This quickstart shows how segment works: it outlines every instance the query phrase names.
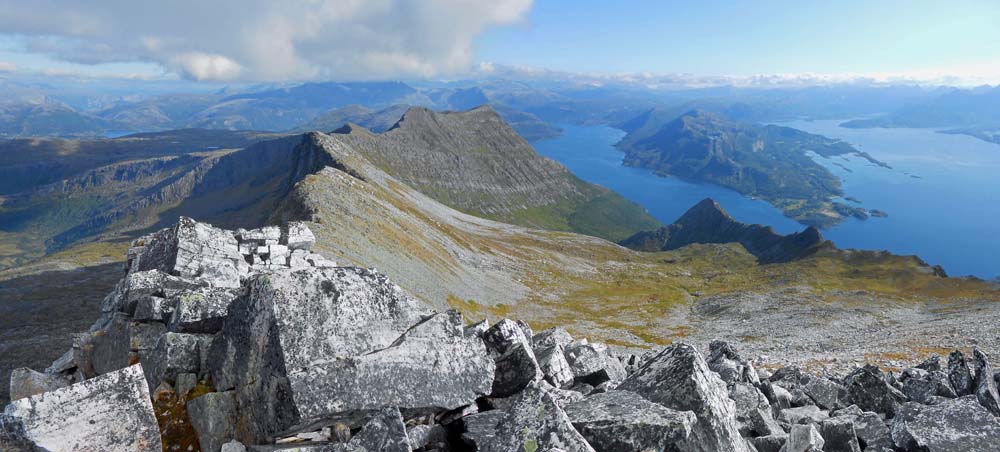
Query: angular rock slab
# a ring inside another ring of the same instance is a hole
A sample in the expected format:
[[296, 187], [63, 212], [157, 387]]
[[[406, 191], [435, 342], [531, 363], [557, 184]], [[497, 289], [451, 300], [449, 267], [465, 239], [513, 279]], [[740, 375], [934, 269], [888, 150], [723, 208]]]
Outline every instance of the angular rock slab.
[[12, 402], [0, 416], [0, 445], [5, 437], [52, 452], [80, 452], [97, 450], [111, 452], [159, 452], [162, 448], [159, 429], [141, 366], [134, 365], [74, 385]]
[[947, 401], [937, 405], [921, 405], [912, 401], [902, 405], [891, 425], [892, 438], [896, 446], [905, 450], [936, 452], [956, 452], [961, 451], [1000, 452], [1000, 421], [979, 404], [975, 396], [971, 395]]
[[233, 304], [220, 336], [214, 342], [209, 363], [217, 390], [235, 388], [242, 421], [239, 439], [246, 443], [258, 443], [269, 436], [328, 419], [347, 419], [352, 425], [385, 406], [419, 410], [454, 409], [474, 402], [477, 397], [488, 394], [494, 373], [493, 363], [479, 337], [464, 338], [460, 316], [453, 313], [436, 314], [377, 273], [362, 268], [327, 268], [281, 269], [270, 274], [255, 276], [249, 282], [249, 292]]
[[906, 402], [906, 396], [886, 381], [885, 374], [876, 366], [869, 364], [854, 371], [845, 378], [845, 385], [851, 401], [863, 410], [886, 414], [891, 417], [895, 412], [895, 408], [901, 403]]
[[697, 421], [694, 413], [687, 411], [676, 411], [649, 401], [634, 393], [627, 391], [611, 391], [606, 393], [595, 395], [565, 407], [566, 414], [573, 425], [596, 450], [605, 451], [642, 451], [651, 450], [660, 451], [681, 450], [677, 444], [690, 436], [692, 427]]
[[558, 449], [568, 452], [594, 452], [594, 450], [573, 426], [567, 416], [547, 392], [535, 385], [530, 385], [521, 392], [512, 405], [498, 422], [495, 436], [481, 445], [480, 450], [487, 452], [512, 452], [539, 451]]
[[622, 381], [626, 376], [625, 368], [619, 360], [610, 354], [606, 345], [597, 343], [590, 343], [583, 341], [577, 341], [565, 347], [565, 355], [575, 379], [595, 386], [607, 381], [616, 384]]
[[749, 447], [739, 433], [735, 417], [734, 402], [728, 397], [726, 386], [717, 374], [711, 371], [701, 354], [693, 347], [687, 344], [676, 344], [665, 348], [655, 355], [645, 360], [639, 368], [616, 388], [635, 392], [648, 400], [678, 411], [693, 411], [698, 419], [689, 439], [683, 442], [683, 450], [689, 451], [706, 452], [725, 450], [735, 452], [749, 452]]
[[189, 419], [198, 436], [202, 452], [217, 452], [222, 450], [223, 445], [233, 439], [235, 435], [236, 413], [235, 397], [232, 391], [208, 393], [187, 402], [186, 406]]

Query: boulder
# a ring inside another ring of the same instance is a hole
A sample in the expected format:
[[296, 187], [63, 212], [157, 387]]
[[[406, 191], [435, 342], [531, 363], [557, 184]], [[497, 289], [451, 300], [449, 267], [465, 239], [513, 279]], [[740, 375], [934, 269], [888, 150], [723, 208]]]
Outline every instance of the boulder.
[[139, 451], [160, 452], [162, 448], [159, 429], [152, 405], [147, 385], [140, 366], [135, 365], [73, 385], [14, 401], [8, 405], [0, 416], [0, 443], [23, 444], [50, 452], [99, 450], [109, 452], [134, 452]]
[[201, 281], [215, 287], [238, 288], [249, 270], [249, 266], [239, 250], [238, 243], [233, 233], [198, 222], [186, 217], [181, 217], [176, 226], [153, 233], [134, 241], [129, 251], [126, 265], [129, 272], [157, 270], [177, 276]]
[[900, 391], [887, 382], [884, 374], [877, 366], [867, 365], [850, 373], [845, 379], [845, 384], [851, 402], [863, 410], [883, 413], [890, 417], [894, 414], [897, 405], [906, 401], [906, 396]]
[[310, 268], [286, 269], [250, 278], [248, 294], [234, 303], [220, 335], [214, 341], [209, 362], [214, 384], [220, 390], [235, 389], [242, 416], [248, 427], [239, 432], [244, 443], [254, 443], [274, 433], [301, 429], [318, 422], [338, 419], [355, 426], [370, 414], [389, 405], [410, 411], [447, 410], [464, 406], [489, 393], [495, 370], [481, 339], [463, 335], [461, 317], [454, 313], [436, 314], [380, 275], [365, 269], [343, 267], [327, 269]]
[[528, 385], [543, 378], [542, 370], [533, 352], [526, 342], [518, 341], [507, 347], [503, 353], [495, 358], [495, 373], [490, 396], [503, 398], [511, 396], [519, 392]]
[[958, 396], [951, 387], [947, 374], [940, 371], [927, 371], [921, 368], [912, 368], [904, 371], [900, 380], [902, 387], [902, 391], [910, 400], [926, 404], [930, 401], [932, 397], [939, 396], [953, 398]]
[[199, 348], [201, 336], [192, 334], [174, 333], [169, 332], [162, 335], [149, 355], [142, 358], [141, 362], [147, 379], [151, 388], [155, 388], [162, 382], [174, 383], [178, 374], [185, 373], [196, 373], [200, 370], [200, 361]]
[[615, 357], [611, 355], [606, 345], [597, 343], [591, 343], [583, 341], [576, 341], [565, 347], [565, 355], [575, 379], [595, 386], [608, 381], [615, 385], [620, 382], [627, 376], [623, 364]]
[[485, 319], [481, 321], [473, 324], [467, 325], [464, 329], [464, 334], [468, 337], [474, 336], [477, 337], [482, 338], [484, 333], [488, 330], [490, 326], [488, 321]]
[[411, 452], [408, 435], [402, 417], [398, 408], [386, 408], [381, 410], [364, 425], [359, 433], [352, 438], [343, 450], [348, 451]]
[[238, 441], [233, 440], [226, 443], [221, 447], [221, 452], [246, 452], [247, 450], [243, 444]]
[[736, 381], [728, 385], [729, 397], [734, 401], [736, 418], [741, 436], [765, 436], [784, 432], [772, 416], [772, 411], [768, 401], [764, 394], [752, 384], [740, 381]]
[[784, 451], [787, 452], [806, 452], [824, 450], [823, 447], [825, 443], [824, 439], [814, 424], [799, 424], [792, 426]]
[[767, 436], [753, 437], [749, 438], [749, 440], [757, 452], [780, 452], [788, 439], [788, 435], [783, 432]]
[[760, 385], [760, 389], [773, 407], [779, 410], [792, 407], [792, 396], [786, 389], [781, 386], [774, 384], [769, 381], [763, 381]]
[[975, 377], [973, 383], [974, 393], [980, 403], [995, 416], [1000, 417], [1000, 394], [998, 394], [997, 384], [993, 376], [993, 370], [987, 356], [978, 349], [973, 349], [973, 353], [972, 366], [974, 370]]
[[568, 452], [595, 452], [580, 433], [575, 430], [568, 417], [547, 392], [533, 384], [524, 389], [499, 420], [494, 437], [480, 446], [480, 450], [491, 452], [509, 452], [542, 451], [558, 448]]
[[846, 393], [846, 389], [840, 384], [823, 377], [804, 375], [802, 389], [809, 398], [813, 401], [821, 408], [828, 410], [837, 409], [840, 405], [840, 396]]
[[840, 417], [826, 420], [821, 423], [820, 433], [825, 442], [825, 444], [823, 448], [824, 452], [861, 452], [861, 447], [855, 430], [853, 421], [846, 417]]
[[558, 345], [546, 345], [540, 346], [536, 345], [534, 352], [537, 361], [546, 381], [558, 388], [567, 388], [573, 385], [574, 381], [574, 376], [569, 364], [564, 355], [563, 347]]
[[955, 350], [949, 355], [948, 362], [948, 377], [952, 387], [958, 396], [963, 396], [973, 394], [975, 389], [970, 368], [964, 355], [961, 351]]
[[790, 424], [797, 424], [818, 423], [830, 417], [827, 412], [814, 405], [808, 405], [806, 406], [790, 408], [781, 410], [778, 419], [783, 422]]
[[571, 423], [596, 450], [613, 452], [614, 451], [679, 450], [679, 444], [690, 436], [692, 427], [696, 421], [694, 413], [687, 411], [676, 411], [647, 400], [637, 394], [627, 391], [612, 391], [592, 396], [565, 407], [565, 411]]
[[221, 330], [223, 322], [227, 315], [230, 304], [240, 295], [236, 290], [223, 288], [206, 287], [189, 291], [185, 291], [172, 298], [169, 304], [173, 306], [173, 311], [168, 323], [169, 330], [174, 332], [189, 333], [205, 333], [212, 334]]
[[531, 383], [543, 379], [543, 372], [532, 349], [529, 338], [525, 332], [526, 328], [519, 323], [508, 319], [502, 319], [484, 332], [482, 337], [490, 356], [494, 358], [496, 370], [494, 381], [492, 387], [491, 397], [499, 398], [508, 397], [517, 393]]
[[555, 327], [540, 332], [534, 335], [532, 339], [533, 345], [536, 347], [558, 346], [564, 348], [574, 341], [572, 337], [564, 328], [559, 327]]
[[895, 445], [904, 450], [911, 451], [942, 452], [964, 451], [993, 452], [1000, 451], [1000, 421], [978, 402], [975, 396], [971, 395], [949, 400], [936, 405], [924, 405], [914, 402], [904, 403], [891, 423], [891, 434]]
[[448, 431], [440, 425], [429, 425], [423, 424], [421, 425], [416, 425], [407, 429], [407, 435], [409, 443], [411, 449], [420, 449], [428, 446], [447, 442]]
[[505, 418], [506, 414], [505, 410], [490, 410], [463, 417], [461, 421], [465, 431], [461, 435], [462, 440], [477, 450], [481, 450], [494, 441], [499, 423]]
[[675, 344], [646, 359], [640, 367], [616, 388], [635, 392], [649, 400], [677, 411], [693, 411], [697, 417], [697, 421], [688, 440], [683, 442], [683, 450], [706, 452], [724, 450], [735, 452], [748, 452], [747, 443], [740, 437], [735, 417], [735, 403], [728, 397], [725, 385], [716, 373], [712, 372], [701, 355], [694, 347], [686, 344]]
[[289, 222], [281, 228], [280, 242], [292, 250], [310, 250], [315, 243], [315, 237], [311, 230], [302, 222]]
[[186, 405], [188, 416], [192, 426], [197, 433], [202, 452], [220, 452], [224, 444], [232, 440], [235, 436], [235, 429], [237, 416], [235, 396], [232, 391], [208, 393], [188, 401]]
[[70, 380], [62, 375], [45, 373], [38, 372], [28, 368], [18, 368], [11, 371], [9, 392], [11, 400], [16, 400], [59, 389], [70, 385]]
[[834, 419], [846, 419], [851, 421], [859, 441], [864, 444], [867, 450], [872, 450], [879, 451], [892, 449], [893, 443], [889, 429], [878, 414], [873, 412], [865, 412], [855, 405], [851, 405], [850, 407], [831, 413]]
[[710, 354], [707, 360], [710, 369], [719, 374], [723, 381], [729, 383], [737, 381], [756, 384], [759, 383], [758, 375], [752, 364], [742, 359], [734, 347], [725, 341], [715, 340], [710, 343]]

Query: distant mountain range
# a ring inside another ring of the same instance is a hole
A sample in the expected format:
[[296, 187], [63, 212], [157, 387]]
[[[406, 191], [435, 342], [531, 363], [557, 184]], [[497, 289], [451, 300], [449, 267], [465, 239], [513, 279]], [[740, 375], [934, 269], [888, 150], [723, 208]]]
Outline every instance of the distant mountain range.
[[880, 165], [885, 165], [844, 142], [786, 127], [770, 125], [764, 126], [734, 121], [712, 113], [696, 110], [671, 119], [659, 110], [652, 110], [621, 125], [628, 133], [618, 145], [625, 153], [624, 165], [650, 169], [663, 176], [673, 176], [718, 184], [747, 195], [762, 198], [784, 211], [786, 215], [804, 224], [827, 228], [848, 216], [864, 219], [868, 217], [865, 210], [832, 200], [843, 195], [839, 178], [811, 158], [810, 153], [825, 157], [849, 154], [860, 156]]
[[842, 127], [855, 128], [886, 127], [933, 128], [951, 128], [942, 132], [967, 134], [987, 141], [1000, 142], [1000, 86], [995, 87], [982, 87], [970, 90], [951, 90], [944, 94], [919, 102], [906, 105], [888, 114], [866, 119], [853, 120], [843, 123]]

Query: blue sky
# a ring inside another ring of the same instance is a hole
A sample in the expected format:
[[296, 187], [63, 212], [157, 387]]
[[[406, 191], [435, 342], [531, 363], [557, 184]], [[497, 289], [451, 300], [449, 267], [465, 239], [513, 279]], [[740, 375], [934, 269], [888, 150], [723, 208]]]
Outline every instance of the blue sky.
[[685, 73], [708, 75], [747, 75], [765, 73], [845, 73], [900, 72], [988, 66], [1000, 63], [1000, 1], [770, 1], [544, 0], [536, 2], [523, 24], [493, 30], [483, 35], [477, 44], [481, 59], [503, 64], [517, 64], [573, 71]]
[[220, 82], [272, 82], [314, 80], [447, 78], [471, 74], [480, 62], [572, 72], [725, 75], [815, 74], [877, 76], [934, 80], [950, 75], [971, 81], [1000, 83], [1000, 0], [962, 1], [885, 0], [798, 1], [528, 0], [245, 0], [104, 0], [86, 4], [72, 0], [0, 0], [0, 72], [187, 79]]

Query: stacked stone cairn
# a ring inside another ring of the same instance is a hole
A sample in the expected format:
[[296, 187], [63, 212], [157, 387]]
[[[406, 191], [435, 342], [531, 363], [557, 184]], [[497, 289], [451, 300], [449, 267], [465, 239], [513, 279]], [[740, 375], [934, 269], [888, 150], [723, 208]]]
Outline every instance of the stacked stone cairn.
[[436, 312], [373, 270], [339, 266], [311, 251], [315, 238], [302, 222], [250, 230], [226, 231], [183, 217], [176, 226], [136, 240], [129, 250], [123, 278], [101, 304], [101, 318], [44, 372], [18, 368], [10, 378], [12, 402], [0, 413], [0, 451], [354, 451], [459, 451], [516, 452], [649, 451], [716, 452], [1000, 451], [1000, 399], [996, 374], [984, 352], [952, 353], [944, 365], [935, 357], [897, 374], [869, 365], [841, 377], [813, 375], [791, 366], [768, 373], [742, 358], [732, 345], [718, 340], [709, 345], [707, 358], [695, 347], [681, 342], [639, 357], [612, 352], [606, 345], [574, 338], [561, 327], [534, 333], [525, 322], [505, 320], [467, 324], [457, 311]]

